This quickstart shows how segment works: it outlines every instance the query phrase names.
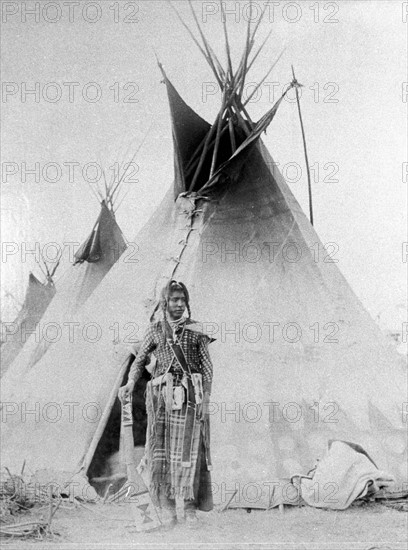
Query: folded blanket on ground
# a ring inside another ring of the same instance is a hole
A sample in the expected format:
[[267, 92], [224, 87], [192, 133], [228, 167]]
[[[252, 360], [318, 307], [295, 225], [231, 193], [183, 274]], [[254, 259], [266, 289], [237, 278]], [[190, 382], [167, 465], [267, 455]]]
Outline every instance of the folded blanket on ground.
[[376, 465], [362, 447], [354, 443], [338, 440], [331, 440], [328, 445], [328, 449], [318, 464], [312, 475], [306, 476], [292, 476], [293, 484], [298, 485], [301, 496], [307, 504], [314, 507], [341, 510], [346, 509], [356, 499], [372, 495], [383, 488], [391, 488], [395, 482], [393, 476], [386, 472], [379, 470]]

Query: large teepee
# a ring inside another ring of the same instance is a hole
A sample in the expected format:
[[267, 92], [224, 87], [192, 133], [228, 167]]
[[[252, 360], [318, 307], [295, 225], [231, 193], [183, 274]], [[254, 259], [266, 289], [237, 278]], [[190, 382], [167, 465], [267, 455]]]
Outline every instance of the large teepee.
[[[222, 108], [211, 126], [189, 108], [164, 74], [172, 115], [175, 156], [175, 183], [147, 224], [134, 239], [139, 248], [137, 263], [117, 262], [74, 320], [78, 323], [74, 338], [62, 340], [23, 376], [9, 372], [3, 381], [2, 400], [8, 402], [2, 433], [2, 464], [17, 470], [25, 458], [32, 471], [46, 470], [47, 478], [66, 479], [76, 473], [87, 474], [101, 451], [107, 430], [115, 434], [117, 449], [119, 435], [112, 419], [118, 387], [124, 377], [128, 343], [142, 338], [144, 329], [156, 308], [160, 289], [171, 277], [184, 282], [190, 290], [193, 317], [205, 323], [204, 328], [216, 338], [210, 349], [215, 369], [211, 409], [213, 474], [215, 498], [221, 501], [236, 491], [235, 504], [249, 507], [263, 501], [274, 481], [311, 470], [330, 438], [341, 438], [361, 444], [380, 467], [393, 473], [399, 483], [407, 480], [406, 400], [407, 372], [403, 361], [383, 336], [324, 249], [322, 243], [288, 187], [259, 137], [273, 118], [279, 102], [257, 124], [251, 120], [243, 104], [242, 91], [246, 74], [258, 52], [252, 53], [257, 28], [249, 28], [244, 55], [235, 73], [228, 54], [228, 68], [224, 70], [203, 36], [202, 50], [224, 89]], [[84, 338], [81, 329], [89, 323], [98, 323], [98, 341]], [[28, 414], [23, 423], [21, 405], [38, 409], [38, 418]], [[317, 258], [314, 251], [318, 248], [322, 254]]]

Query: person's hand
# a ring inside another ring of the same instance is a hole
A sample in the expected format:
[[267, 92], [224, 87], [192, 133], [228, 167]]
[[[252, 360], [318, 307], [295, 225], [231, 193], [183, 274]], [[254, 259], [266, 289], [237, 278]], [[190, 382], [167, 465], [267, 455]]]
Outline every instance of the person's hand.
[[127, 384], [119, 389], [118, 396], [121, 402], [122, 402], [127, 398], [133, 393], [133, 391], [135, 383], [134, 381], [128, 381]]

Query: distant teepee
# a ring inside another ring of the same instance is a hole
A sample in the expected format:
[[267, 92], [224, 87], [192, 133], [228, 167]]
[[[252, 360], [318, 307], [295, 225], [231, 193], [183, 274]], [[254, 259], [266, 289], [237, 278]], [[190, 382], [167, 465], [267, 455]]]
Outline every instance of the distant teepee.
[[1, 368], [2, 375], [11, 363], [18, 355], [31, 335], [35, 330], [43, 315], [55, 295], [56, 291], [53, 277], [59, 264], [58, 261], [50, 272], [47, 262], [43, 261], [39, 265], [45, 276], [45, 280], [43, 283], [30, 271], [28, 285], [23, 304], [17, 316], [12, 323], [4, 323], [2, 327]]
[[17, 360], [16, 367], [21, 373], [33, 366], [60, 336], [64, 327], [63, 323], [74, 314], [86, 301], [127, 247], [124, 236], [115, 219], [115, 206], [117, 202], [117, 197], [124, 174], [118, 182], [113, 181], [103, 189], [94, 190], [101, 205], [100, 213], [89, 236], [77, 250], [74, 263], [52, 287], [55, 295], [55, 286], [58, 292], [50, 304], [52, 296], [44, 306], [40, 316], [41, 322], [37, 327], [37, 332], [29, 339], [18, 338], [20, 345], [17, 352], [7, 353], [2, 360], [2, 374], [7, 369], [12, 361]]

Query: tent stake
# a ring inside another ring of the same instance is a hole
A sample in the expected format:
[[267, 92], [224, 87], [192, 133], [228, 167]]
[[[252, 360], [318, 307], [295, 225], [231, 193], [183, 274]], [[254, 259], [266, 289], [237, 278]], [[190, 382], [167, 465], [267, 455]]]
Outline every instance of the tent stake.
[[238, 490], [235, 490], [234, 492], [227, 502], [220, 510], [220, 512], [222, 512], [226, 511], [234, 498], [238, 492]]
[[307, 174], [308, 184], [309, 200], [309, 204], [310, 222], [313, 227], [314, 224], [313, 209], [312, 196], [312, 192], [310, 172], [308, 157], [305, 135], [304, 127], [303, 122], [300, 105], [300, 100], [298, 90], [299, 84], [296, 79], [293, 66], [292, 64], [293, 83], [294, 81], [295, 87], [296, 95], [298, 111], [301, 128], [304, 150], [305, 159]]

